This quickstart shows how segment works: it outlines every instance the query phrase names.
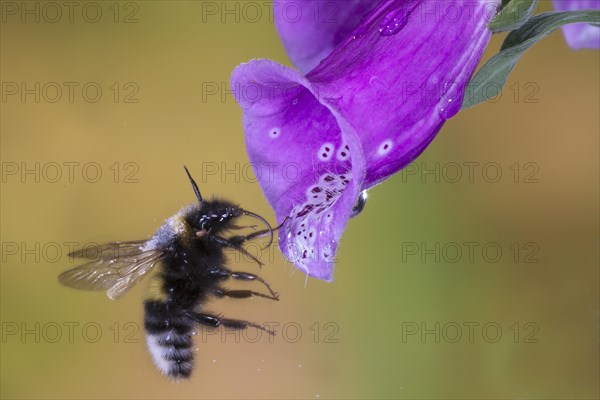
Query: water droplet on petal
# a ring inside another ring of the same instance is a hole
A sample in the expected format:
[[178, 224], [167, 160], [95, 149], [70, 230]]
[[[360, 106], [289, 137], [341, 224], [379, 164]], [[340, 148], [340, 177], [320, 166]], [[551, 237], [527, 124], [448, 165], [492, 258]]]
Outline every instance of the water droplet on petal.
[[368, 195], [366, 190], [365, 190], [360, 193], [356, 202], [354, 206], [353, 207], [351, 217], [354, 217], [361, 213], [364, 209], [366, 204]]
[[402, 30], [408, 21], [408, 18], [416, 6], [416, 4], [412, 4], [408, 6], [403, 6], [388, 13], [382, 20], [380, 24], [379, 33], [383, 36], [390, 36], [395, 34]]
[[441, 94], [438, 111], [439, 115], [442, 119], [446, 120], [452, 117], [459, 112], [462, 104], [461, 100], [463, 86], [452, 82], [446, 82], [443, 87], [443, 91]]
[[448, 98], [446, 99], [442, 99], [441, 105], [438, 111], [439, 114], [442, 119], [447, 120], [457, 114], [460, 108], [460, 102], [456, 101], [452, 98]]

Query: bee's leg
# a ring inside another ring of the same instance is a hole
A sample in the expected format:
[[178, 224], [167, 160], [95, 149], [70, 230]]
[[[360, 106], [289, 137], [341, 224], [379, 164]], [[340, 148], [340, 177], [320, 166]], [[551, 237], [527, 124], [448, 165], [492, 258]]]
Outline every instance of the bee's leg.
[[223, 268], [215, 272], [224, 278], [231, 278], [235, 280], [246, 281], [256, 281], [260, 282], [268, 289], [272, 296], [278, 298], [278, 293], [274, 291], [266, 281], [260, 277], [254, 274], [245, 272], [235, 271], [231, 271], [227, 269]]
[[262, 262], [251, 254], [245, 249], [241, 246], [241, 242], [232, 241], [231, 239], [227, 239], [217, 236], [208, 236], [213, 240], [220, 245], [226, 247], [230, 247], [235, 249], [251, 259], [257, 263], [261, 268], [264, 264]]
[[244, 229], [250, 229], [255, 230], [259, 227], [256, 225], [250, 225], [244, 226], [234, 225], [230, 225], [230, 228], [233, 229], [239, 230]]
[[246, 235], [242, 235], [234, 236], [233, 238], [235, 243], [241, 243], [261, 237], [271, 233], [271, 230], [265, 229], [266, 230], [262, 230], [250, 233]]
[[235, 271], [230, 271], [230, 277], [235, 280], [248, 281], [252, 281], [256, 280], [256, 281], [260, 282], [268, 289], [272, 296], [278, 299], [279, 297], [278, 293], [273, 290], [270, 286], [267, 281], [260, 277], [254, 274], [245, 272]]
[[[229, 242], [239, 245], [243, 244], [244, 242], [259, 238], [268, 234], [272, 235], [273, 232], [281, 229], [289, 217], [286, 217], [281, 224], [274, 228], [270, 229], [266, 229], [258, 231], [245, 235], [239, 235], [229, 238]], [[272, 242], [272, 238], [269, 243], [265, 248], [269, 247]]]
[[276, 295], [271, 296], [263, 294], [262, 293], [249, 290], [230, 290], [222, 288], [217, 288], [213, 290], [213, 294], [219, 297], [245, 298], [249, 298], [254, 296], [261, 297], [269, 299], [278, 301], [279, 297]]
[[259, 329], [268, 333], [275, 336], [275, 332], [264, 327], [260, 325], [249, 321], [241, 320], [234, 319], [222, 318], [216, 315], [206, 313], [194, 312], [187, 312], [188, 316], [198, 323], [207, 326], [216, 328], [222, 326], [227, 328], [243, 330], [249, 327], [253, 327]]

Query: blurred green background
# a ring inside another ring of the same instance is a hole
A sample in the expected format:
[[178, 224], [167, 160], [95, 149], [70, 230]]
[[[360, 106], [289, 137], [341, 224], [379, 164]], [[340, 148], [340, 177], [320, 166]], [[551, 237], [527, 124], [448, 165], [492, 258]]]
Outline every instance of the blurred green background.
[[[176, 385], [158, 374], [146, 350], [142, 326], [142, 286], [115, 303], [102, 294], [71, 290], [57, 284], [56, 275], [75, 264], [65, 255], [72, 244], [148, 238], [164, 219], [195, 199], [181, 167], [185, 162], [201, 185], [202, 192], [226, 196], [274, 221], [274, 215], [248, 169], [239, 108], [227, 90], [230, 73], [236, 65], [261, 56], [289, 64], [270, 17], [267, 2], [253, 2], [146, 1], [75, 3], [71, 19], [63, 3], [61, 18], [43, 2], [5, 2], [19, 7], [16, 15], [4, 8], [1, 29], [1, 156], [2, 160], [1, 223], [1, 394], [6, 398], [598, 398], [599, 309], [598, 305], [599, 87], [600, 60], [598, 51], [571, 52], [558, 32], [536, 46], [521, 60], [500, 97], [451, 119], [427, 151], [410, 168], [371, 190], [366, 210], [349, 224], [341, 245], [333, 284], [308, 279], [272, 250], [261, 273], [281, 295], [281, 302], [217, 300], [209, 308], [230, 316], [280, 324], [272, 344], [265, 335], [254, 341], [257, 332], [198, 334], [194, 378]], [[234, 268], [257, 273], [254, 263], [232, 260]], [[485, 57], [497, 52], [502, 36], [494, 38]], [[21, 82], [34, 91], [22, 97]], [[21, 21], [22, 7], [35, 10]], [[103, 95], [94, 103], [98, 87]]]

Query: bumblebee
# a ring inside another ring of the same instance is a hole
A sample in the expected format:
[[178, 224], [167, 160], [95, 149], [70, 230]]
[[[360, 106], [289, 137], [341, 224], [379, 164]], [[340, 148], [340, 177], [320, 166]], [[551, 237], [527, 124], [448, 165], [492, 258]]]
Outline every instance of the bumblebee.
[[[224, 318], [203, 310], [203, 306], [210, 297], [249, 298], [255, 296], [277, 301], [279, 297], [264, 279], [252, 273], [233, 271], [226, 267], [225, 249], [232, 248], [249, 257], [262, 266], [260, 261], [243, 248], [246, 241], [269, 235], [269, 246], [273, 240], [273, 232], [282, 226], [273, 229], [263, 217], [243, 209], [229, 201], [221, 199], [203, 200], [197, 185], [184, 165], [198, 202], [185, 207], [165, 222], [150, 240], [106, 243], [93, 252], [81, 250], [70, 253], [72, 257], [85, 259], [85, 263], [58, 275], [59, 282], [72, 288], [105, 291], [110, 300], [120, 297], [152, 271], [144, 306], [144, 317], [147, 346], [155, 364], [162, 374], [175, 379], [189, 378], [193, 368], [192, 336], [196, 325], [242, 329], [253, 327], [274, 335], [274, 331], [269, 330], [258, 324], [244, 320]], [[269, 293], [265, 294], [250, 290], [228, 290], [221, 285], [228, 279], [243, 281], [259, 281]], [[259, 230], [253, 225], [248, 227], [235, 225], [244, 215], [256, 219], [265, 225], [267, 229]], [[245, 228], [254, 229], [250, 234], [226, 234]]]

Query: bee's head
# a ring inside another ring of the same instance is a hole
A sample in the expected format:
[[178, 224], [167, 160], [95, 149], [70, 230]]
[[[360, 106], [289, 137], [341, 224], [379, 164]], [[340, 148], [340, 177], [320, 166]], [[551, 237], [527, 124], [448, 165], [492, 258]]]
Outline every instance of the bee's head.
[[[268, 227], [267, 231], [271, 236], [271, 242], [273, 238], [273, 230], [267, 221], [262, 217], [254, 213], [245, 210], [228, 201], [216, 199], [208, 200], [204, 200], [201, 195], [198, 187], [185, 166], [184, 166], [199, 203], [189, 215], [188, 220], [197, 237], [201, 238], [210, 237], [217, 241], [225, 239], [219, 237], [219, 233], [229, 229], [241, 229], [234, 224], [237, 219], [243, 216], [247, 216], [258, 219]], [[246, 236], [239, 235], [231, 238], [228, 244], [238, 245], [252, 237], [254, 235]]]
[[227, 201], [223, 200], [214, 199], [212, 200], [205, 200], [201, 203], [197, 213], [195, 213], [191, 222], [193, 227], [197, 232], [197, 236], [203, 236], [204, 232], [212, 234], [217, 234], [229, 228], [233, 225], [235, 220], [244, 214], [244, 210]]
[[188, 215], [188, 221], [198, 237], [202, 237], [206, 236], [210, 233], [215, 234], [225, 229], [237, 218], [243, 214], [243, 210], [229, 202], [220, 200], [207, 200], [203, 199], [196, 183], [191, 176], [186, 166], [183, 166], [186, 172], [198, 200], [198, 204], [192, 209], [195, 210]]

